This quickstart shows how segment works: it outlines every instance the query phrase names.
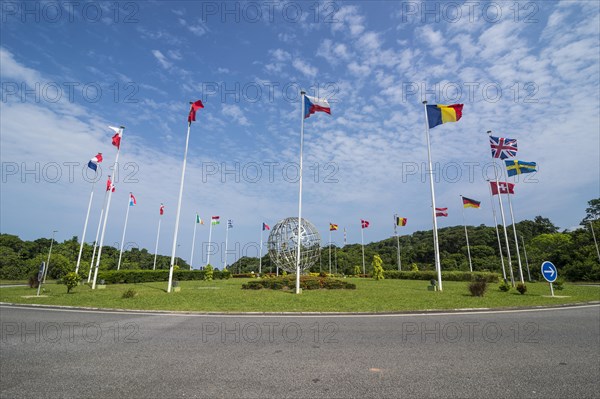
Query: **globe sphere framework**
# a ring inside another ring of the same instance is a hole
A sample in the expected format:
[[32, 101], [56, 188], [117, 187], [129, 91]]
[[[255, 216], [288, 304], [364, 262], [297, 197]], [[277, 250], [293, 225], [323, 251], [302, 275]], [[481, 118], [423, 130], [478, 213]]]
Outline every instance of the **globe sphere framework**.
[[[298, 217], [289, 217], [277, 223], [270, 232], [268, 240], [268, 250], [271, 261], [278, 267], [288, 272], [292, 273], [296, 273], [297, 246], [298, 240]], [[307, 220], [302, 217], [300, 229], [300, 267], [301, 271], [308, 269], [316, 263], [320, 255], [321, 238], [315, 226]]]

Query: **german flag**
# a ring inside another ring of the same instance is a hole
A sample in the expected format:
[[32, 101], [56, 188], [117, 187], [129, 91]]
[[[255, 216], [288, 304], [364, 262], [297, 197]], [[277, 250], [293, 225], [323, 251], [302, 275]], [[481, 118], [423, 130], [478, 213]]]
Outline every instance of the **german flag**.
[[466, 197], [462, 197], [463, 205], [464, 208], [480, 208], [480, 202]]

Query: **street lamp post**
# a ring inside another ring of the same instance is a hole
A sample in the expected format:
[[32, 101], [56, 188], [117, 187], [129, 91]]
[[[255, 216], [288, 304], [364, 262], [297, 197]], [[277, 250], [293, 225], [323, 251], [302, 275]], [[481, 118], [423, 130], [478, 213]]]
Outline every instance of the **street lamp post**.
[[55, 234], [57, 231], [58, 230], [53, 230], [50, 248], [49, 251], [48, 258], [46, 263], [46, 267], [44, 272], [43, 283], [47, 282], [46, 281], [47, 272], [50, 266], [50, 261], [52, 248], [55, 235]]

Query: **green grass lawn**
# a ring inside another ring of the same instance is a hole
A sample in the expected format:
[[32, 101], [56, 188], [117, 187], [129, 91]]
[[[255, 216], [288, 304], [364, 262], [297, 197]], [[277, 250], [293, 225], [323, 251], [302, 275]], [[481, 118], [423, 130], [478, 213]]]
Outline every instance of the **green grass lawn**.
[[[350, 282], [356, 283], [357, 290], [304, 290], [300, 296], [288, 291], [258, 290], [242, 290], [241, 285], [248, 279], [238, 279], [207, 281], [182, 281], [180, 292], [166, 293], [167, 282], [113, 285], [109, 285], [104, 289], [91, 290], [87, 285], [76, 287], [71, 294], [66, 294], [66, 286], [57, 284], [47, 284], [42, 287], [45, 297], [23, 298], [29, 295], [36, 295], [37, 290], [26, 287], [0, 288], [0, 301], [12, 303], [60, 305], [128, 309], [224, 312], [368, 312], [476, 308], [494, 308], [547, 305], [594, 301], [600, 301], [600, 286], [580, 286], [566, 283], [561, 291], [554, 290], [556, 294], [567, 298], [549, 298], [550, 292], [548, 283], [528, 283], [528, 293], [522, 295], [513, 289], [507, 293], [499, 291], [498, 284], [490, 284], [484, 297], [472, 297], [468, 291], [466, 282], [444, 282], [444, 292], [427, 291], [428, 282], [409, 280], [389, 280], [375, 281], [370, 279], [348, 278]], [[129, 289], [137, 291], [136, 298], [122, 299], [122, 293]]]

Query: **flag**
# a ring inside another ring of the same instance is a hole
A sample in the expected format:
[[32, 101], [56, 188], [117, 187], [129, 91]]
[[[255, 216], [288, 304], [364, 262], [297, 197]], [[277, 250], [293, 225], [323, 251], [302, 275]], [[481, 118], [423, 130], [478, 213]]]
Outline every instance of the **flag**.
[[220, 217], [218, 216], [212, 216], [211, 220], [211, 224], [213, 225], [217, 225], [220, 224]]
[[304, 117], [305, 119], [316, 112], [326, 112], [327, 114], [331, 114], [329, 102], [325, 99], [322, 99], [305, 95], [304, 98], [304, 110], [305, 114]]
[[112, 183], [110, 175], [109, 174], [108, 179], [106, 185], [106, 191], [110, 191], [115, 192], [115, 187]]
[[435, 208], [436, 212], [436, 217], [447, 217], [448, 215], [448, 208], [437, 208], [437, 207]]
[[396, 225], [399, 226], [406, 226], [407, 222], [407, 218], [397, 217], [396, 218]]
[[480, 208], [480, 202], [475, 200], [464, 197], [462, 197], [463, 207], [466, 208]]
[[202, 219], [200, 218], [198, 214], [196, 214], [196, 223], [199, 224], [204, 225], [204, 223]]
[[368, 228], [370, 223], [368, 222], [370, 221], [362, 220], [361, 218], [361, 227], [362, 229], [367, 228]]
[[200, 99], [191, 104], [191, 108], [188, 117], [188, 123], [191, 123], [192, 121], [196, 121], [196, 111], [199, 109], [204, 108], [203, 104]]
[[334, 231], [338, 230], [338, 226], [339, 225], [330, 223], [329, 229], [330, 231]]
[[517, 152], [517, 139], [503, 138], [490, 136], [490, 142], [492, 157], [502, 159], [511, 158], [515, 156]]
[[514, 188], [515, 184], [511, 183], [503, 182], [490, 182], [492, 193], [492, 195], [505, 194], [514, 194]]
[[93, 170], [96, 171], [97, 171], [97, 165], [103, 161], [102, 153], [99, 153], [91, 159], [88, 163], [88, 167]]
[[461, 119], [462, 115], [463, 104], [444, 105], [440, 104], [435, 104], [426, 106], [429, 128], [432, 128], [441, 124], [449, 122], [456, 122]]
[[162, 203], [159, 210], [160, 215], [162, 216], [164, 213], [164, 206]]
[[536, 172], [537, 164], [534, 162], [527, 162], [515, 160], [505, 160], [508, 176], [514, 176], [518, 174], [529, 173]]
[[133, 206], [137, 204], [137, 203], [136, 199], [132, 193], [130, 193], [130, 195], [129, 206]]
[[232, 220], [230, 218], [228, 221], [227, 227], [228, 229], [233, 228]]
[[263, 222], [262, 224], [262, 228], [263, 232], [265, 230], [270, 230], [269, 224], [268, 226], [267, 224]]
[[119, 150], [120, 148], [120, 146], [122, 134], [122, 129], [117, 127], [109, 126], [109, 128], [115, 132], [115, 133], [112, 138], [112, 144], [118, 148]]

